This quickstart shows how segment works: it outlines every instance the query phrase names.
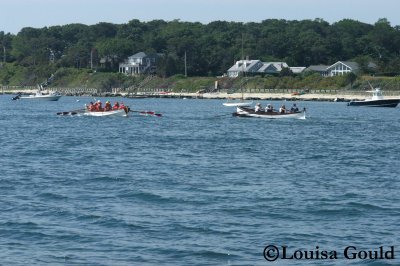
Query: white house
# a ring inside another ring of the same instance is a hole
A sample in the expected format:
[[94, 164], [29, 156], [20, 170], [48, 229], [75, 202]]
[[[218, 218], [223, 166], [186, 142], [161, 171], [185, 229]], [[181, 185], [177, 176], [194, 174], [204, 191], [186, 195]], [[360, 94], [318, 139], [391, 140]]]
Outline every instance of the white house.
[[328, 76], [335, 76], [347, 74], [353, 72], [353, 73], [357, 73], [359, 71], [359, 67], [358, 63], [354, 62], [346, 61], [339, 61], [335, 63], [327, 68]]
[[148, 55], [143, 52], [139, 52], [129, 57], [128, 58], [125, 62], [119, 64], [119, 71], [120, 73], [124, 73], [128, 75], [135, 75], [148, 74], [155, 73], [156, 71], [156, 66], [159, 56], [160, 55], [154, 54]]
[[358, 73], [359, 71], [359, 67], [358, 63], [349, 61], [339, 61], [330, 66], [322, 65], [312, 65], [307, 68], [306, 71], [310, 71], [317, 72], [323, 76], [333, 76], [344, 75], [348, 73]]

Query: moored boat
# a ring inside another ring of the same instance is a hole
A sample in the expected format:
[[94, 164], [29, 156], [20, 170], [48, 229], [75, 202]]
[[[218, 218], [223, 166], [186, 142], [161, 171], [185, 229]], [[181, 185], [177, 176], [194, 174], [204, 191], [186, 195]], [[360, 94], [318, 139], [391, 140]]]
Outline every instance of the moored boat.
[[18, 95], [18, 96], [13, 98], [13, 100], [21, 99], [22, 100], [33, 100], [52, 101], [57, 101], [63, 96], [55, 92], [50, 92], [47, 94], [43, 94], [41, 90], [39, 90], [34, 94], [26, 96]]
[[238, 106], [236, 112], [232, 114], [234, 115], [232, 116], [243, 117], [261, 118], [274, 119], [305, 119], [306, 112], [305, 107], [302, 111], [294, 112], [287, 112], [283, 113], [274, 111], [272, 112], [261, 111], [257, 111], [253, 108], [244, 107]]
[[223, 103], [224, 106], [233, 107], [237, 107], [242, 106], [242, 107], [246, 106], [250, 106], [253, 102], [252, 101], [250, 102], [245, 102], [239, 101], [241, 102], [227, 102]]
[[372, 97], [361, 101], [352, 100], [346, 105], [351, 106], [359, 106], [378, 107], [390, 107], [394, 108], [395, 107], [399, 104], [400, 100], [400, 99], [385, 99], [380, 88], [372, 88], [373, 90], [368, 92], [372, 92]]

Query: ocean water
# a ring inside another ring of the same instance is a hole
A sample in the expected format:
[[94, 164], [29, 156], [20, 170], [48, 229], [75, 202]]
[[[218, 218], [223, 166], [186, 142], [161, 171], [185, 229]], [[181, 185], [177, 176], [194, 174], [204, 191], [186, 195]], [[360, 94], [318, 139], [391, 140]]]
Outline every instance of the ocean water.
[[[136, 112], [128, 118], [57, 116], [57, 112], [79, 109], [93, 98], [63, 97], [57, 102], [10, 101], [11, 96], [3, 94], [0, 98], [0, 254], [0, 265], [305, 265], [400, 265], [400, 170], [400, 109], [346, 107], [346, 103], [312, 102], [296, 102], [301, 107], [306, 106], [309, 114], [306, 120], [280, 121], [231, 117], [232, 108], [222, 106], [222, 100], [168, 99], [110, 99], [123, 101], [134, 110], [154, 110], [164, 115], [160, 118], [139, 116]], [[274, 262], [267, 261], [262, 253], [267, 245], [276, 245], [282, 254], [282, 246], [286, 246], [289, 253], [318, 250], [337, 251], [337, 260], [311, 259], [278, 259]], [[395, 258], [378, 260], [344, 258], [343, 249], [351, 245], [359, 250], [389, 250], [393, 245]], [[276, 107], [282, 102], [272, 102]], [[270, 102], [261, 101], [264, 106]]]

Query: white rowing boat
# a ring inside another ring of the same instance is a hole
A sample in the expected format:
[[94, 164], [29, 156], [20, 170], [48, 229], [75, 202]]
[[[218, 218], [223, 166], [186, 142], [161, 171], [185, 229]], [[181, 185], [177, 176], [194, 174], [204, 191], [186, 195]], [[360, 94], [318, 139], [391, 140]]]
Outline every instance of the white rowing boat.
[[82, 113], [82, 115], [89, 116], [101, 117], [106, 116], [127, 116], [127, 115], [129, 111], [126, 107], [125, 109], [121, 109], [106, 111], [92, 111], [84, 110], [86, 111]]
[[58, 112], [57, 115], [71, 115], [84, 116], [103, 117], [107, 116], [110, 117], [121, 117], [128, 116], [129, 108], [130, 107], [126, 107], [122, 109], [121, 109], [106, 111], [90, 111], [86, 109], [81, 109], [72, 111], [62, 112]]
[[258, 111], [256, 112], [253, 108], [241, 107], [237, 107], [237, 112], [233, 113], [233, 116], [242, 117], [262, 118], [273, 119], [305, 119], [306, 112], [305, 107], [302, 111], [296, 112], [284, 112], [286, 113], [274, 112]]

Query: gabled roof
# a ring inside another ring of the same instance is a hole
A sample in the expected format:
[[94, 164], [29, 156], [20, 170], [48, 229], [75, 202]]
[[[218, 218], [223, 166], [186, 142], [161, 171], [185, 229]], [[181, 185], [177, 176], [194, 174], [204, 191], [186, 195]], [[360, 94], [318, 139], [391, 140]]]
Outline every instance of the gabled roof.
[[264, 65], [256, 72], [264, 73], [269, 72], [279, 72], [283, 69], [281, 68], [288, 68], [288, 66], [286, 62], [266, 62], [262, 64]]
[[328, 67], [328, 69], [333, 67], [338, 64], [342, 64], [348, 67], [352, 70], [355, 71], [353, 70], [358, 70], [359, 68], [359, 67], [358, 63], [350, 61], [339, 61], [337, 62], [332, 65]]
[[129, 57], [130, 58], [143, 58], [147, 56], [148, 55], [143, 52], [139, 52]]
[[[261, 73], [267, 73], [273, 74], [281, 72], [283, 68], [289, 68], [288, 63], [284, 62], [262, 62], [259, 60], [238, 60], [230, 69], [229, 67], [228, 72], [241, 72], [256, 73], [254, 72]], [[290, 68], [293, 73], [300, 73], [306, 68], [304, 67], [292, 67], [294, 68]], [[325, 66], [325, 72], [326, 70], [326, 66]]]
[[233, 65], [229, 70], [228, 68], [228, 72], [234, 72], [232, 71], [239, 72], [256, 72], [259, 67], [258, 65], [261, 65], [261, 61], [259, 60], [241, 60], [237, 61], [235, 65]]

